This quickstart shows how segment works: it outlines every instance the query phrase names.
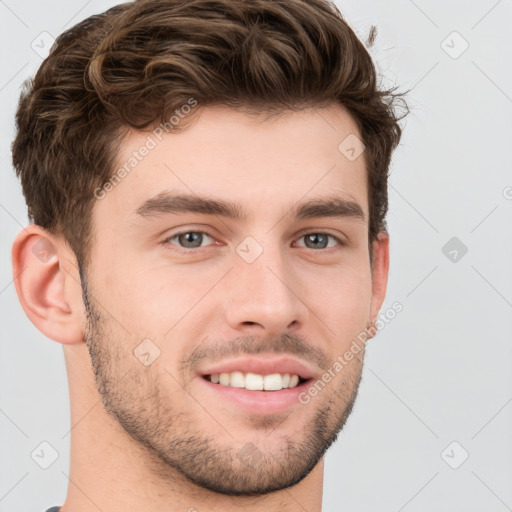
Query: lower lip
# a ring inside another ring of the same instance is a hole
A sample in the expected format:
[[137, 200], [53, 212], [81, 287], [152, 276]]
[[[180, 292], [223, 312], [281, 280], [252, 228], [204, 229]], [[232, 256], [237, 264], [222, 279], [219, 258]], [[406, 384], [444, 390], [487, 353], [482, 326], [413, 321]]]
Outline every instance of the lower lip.
[[244, 388], [239, 388], [217, 384], [211, 382], [200, 376], [198, 381], [201, 381], [205, 387], [207, 393], [212, 396], [212, 403], [215, 403], [219, 397], [234, 404], [243, 409], [254, 414], [272, 414], [284, 412], [295, 405], [300, 405], [299, 399], [299, 395], [308, 389], [311, 379], [304, 382], [293, 388], [284, 389], [277, 391], [251, 391]]

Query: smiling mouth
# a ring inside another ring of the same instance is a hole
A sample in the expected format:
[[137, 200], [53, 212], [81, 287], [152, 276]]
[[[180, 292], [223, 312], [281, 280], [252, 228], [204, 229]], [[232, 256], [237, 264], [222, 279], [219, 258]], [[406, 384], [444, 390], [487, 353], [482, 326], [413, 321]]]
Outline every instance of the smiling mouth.
[[237, 388], [243, 388], [250, 391], [277, 391], [294, 388], [310, 379], [303, 378], [296, 374], [284, 373], [276, 373], [265, 375], [248, 372], [246, 373], [238, 371], [203, 375], [204, 379], [218, 385]]

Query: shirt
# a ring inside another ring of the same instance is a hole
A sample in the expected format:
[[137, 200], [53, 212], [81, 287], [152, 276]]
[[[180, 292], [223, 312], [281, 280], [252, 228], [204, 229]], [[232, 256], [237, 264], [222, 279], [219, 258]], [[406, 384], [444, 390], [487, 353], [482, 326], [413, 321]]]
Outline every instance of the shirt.
[[53, 507], [52, 507], [45, 512], [60, 512], [60, 508], [59, 506], [55, 506]]

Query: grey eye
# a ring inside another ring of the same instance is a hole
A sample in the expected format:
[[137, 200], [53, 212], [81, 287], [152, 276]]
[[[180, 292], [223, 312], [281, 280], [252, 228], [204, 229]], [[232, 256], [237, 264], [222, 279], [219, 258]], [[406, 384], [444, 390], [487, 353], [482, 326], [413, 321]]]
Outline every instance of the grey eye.
[[[332, 247], [337, 244], [339, 245], [343, 245], [342, 241], [338, 238], [332, 235], [325, 233], [309, 233], [303, 236], [299, 239], [305, 241], [305, 246], [312, 249], [324, 249]], [[335, 240], [335, 243], [329, 245], [329, 239]]]
[[201, 247], [203, 242], [205, 238], [211, 238], [207, 233], [199, 231], [190, 231], [176, 234], [166, 240], [171, 243], [175, 240], [179, 241], [177, 245], [183, 248], [187, 249], [191, 249]]

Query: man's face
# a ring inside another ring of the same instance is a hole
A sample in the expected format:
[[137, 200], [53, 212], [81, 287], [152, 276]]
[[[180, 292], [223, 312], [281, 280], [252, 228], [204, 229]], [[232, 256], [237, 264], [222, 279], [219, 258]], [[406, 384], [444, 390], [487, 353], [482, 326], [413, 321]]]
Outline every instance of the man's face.
[[[96, 204], [93, 211], [94, 233], [91, 262], [85, 273], [88, 320], [84, 336], [90, 351], [97, 384], [105, 406], [127, 432], [159, 465], [158, 474], [178, 472], [190, 481], [214, 491], [238, 495], [270, 492], [296, 484], [316, 465], [345, 423], [357, 394], [365, 350], [361, 350], [305, 405], [299, 399], [363, 333], [380, 302], [374, 297], [368, 246], [368, 205], [364, 156], [349, 160], [337, 147], [348, 135], [359, 134], [353, 119], [339, 106], [304, 111], [264, 121], [224, 108], [205, 108], [196, 122], [181, 133], [164, 136], [160, 142], [152, 133], [134, 133], [125, 139], [117, 160], [119, 168], [135, 157], [141, 161]], [[201, 199], [237, 205], [238, 219], [219, 208], [198, 208]], [[329, 208], [300, 209], [309, 202], [330, 201]], [[186, 194], [193, 202], [169, 198]]]

